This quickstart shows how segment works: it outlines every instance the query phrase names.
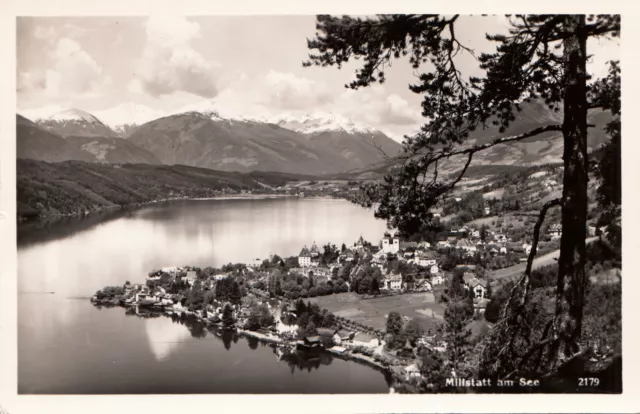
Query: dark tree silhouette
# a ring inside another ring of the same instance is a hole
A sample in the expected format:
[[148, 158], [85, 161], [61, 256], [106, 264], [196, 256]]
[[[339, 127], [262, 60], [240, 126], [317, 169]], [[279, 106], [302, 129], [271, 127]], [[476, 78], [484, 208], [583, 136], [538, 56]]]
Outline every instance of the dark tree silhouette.
[[[587, 112], [590, 107], [605, 106], [596, 99], [588, 99], [587, 38], [602, 36], [619, 37], [620, 15], [509, 15], [510, 26], [508, 35], [487, 35], [488, 39], [497, 43], [497, 53], [478, 55], [479, 66], [486, 71], [482, 78], [465, 78], [455, 65], [455, 54], [471, 51], [458, 41], [455, 30], [459, 16], [421, 15], [380, 15], [374, 18], [335, 17], [323, 15], [317, 17], [317, 35], [307, 43], [311, 52], [305, 66], [338, 66], [355, 59], [363, 64], [355, 71], [356, 79], [346, 86], [354, 89], [385, 81], [385, 70], [394, 59], [406, 58], [416, 70], [428, 68], [409, 89], [423, 95], [422, 114], [428, 120], [414, 136], [405, 138], [403, 153], [392, 161], [398, 168], [386, 176], [382, 182], [364, 186], [358, 203], [375, 208], [375, 215], [407, 235], [432, 221], [431, 208], [462, 179], [475, 154], [501, 144], [511, 143], [552, 131], [562, 132], [564, 147], [563, 196], [545, 205], [536, 224], [535, 238], [526, 272], [514, 288], [483, 354], [481, 369], [486, 376], [503, 377], [522, 370], [534, 353], [538, 354], [535, 365], [525, 368], [529, 375], [549, 375], [584, 352], [580, 344], [584, 304], [586, 219], [588, 206], [587, 187], [589, 166], [587, 148]], [[548, 209], [559, 205], [562, 210], [562, 232], [556, 292], [555, 314], [539, 342], [522, 347], [515, 337], [527, 337], [530, 328], [517, 323], [529, 297], [531, 261], [535, 255], [540, 226]], [[563, 123], [546, 125], [512, 135], [506, 134], [524, 102], [541, 99], [554, 111], [564, 111]], [[505, 135], [487, 143], [467, 145], [466, 140], [472, 131], [490, 125], [497, 127]], [[450, 179], [438, 176], [438, 166], [452, 158], [465, 159], [463, 168]]]
[[233, 316], [233, 310], [229, 304], [226, 304], [223, 309], [222, 320], [223, 326], [225, 329], [229, 329], [233, 327], [235, 323], [235, 320]]

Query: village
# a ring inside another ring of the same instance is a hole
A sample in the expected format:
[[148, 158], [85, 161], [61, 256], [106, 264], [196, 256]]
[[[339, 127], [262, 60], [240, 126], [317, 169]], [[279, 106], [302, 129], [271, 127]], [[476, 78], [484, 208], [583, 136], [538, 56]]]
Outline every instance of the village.
[[[519, 261], [526, 260], [532, 245], [526, 242], [515, 243], [502, 233], [466, 225], [449, 229], [447, 236], [436, 243], [409, 241], [387, 231], [375, 246], [361, 237], [350, 247], [330, 244], [320, 247], [313, 241], [309, 247], [303, 246], [298, 255], [286, 258], [274, 255], [264, 260], [257, 258], [248, 263], [228, 264], [219, 269], [185, 266], [154, 269], [140, 285], [127, 282], [122, 286], [106, 287], [91, 298], [93, 304], [123, 306], [137, 310], [148, 309], [171, 315], [189, 316], [208, 324], [258, 338], [276, 345], [278, 356], [290, 352], [327, 352], [349, 359], [356, 359], [381, 369], [390, 371], [398, 381], [414, 381], [422, 378], [420, 354], [426, 349], [435, 352], [445, 352], [448, 346], [442, 334], [445, 304], [441, 303], [455, 278], [473, 301], [474, 322], [486, 326], [482, 316], [491, 298], [491, 272], [486, 270], [486, 264], [497, 257], [516, 254]], [[557, 239], [562, 229], [554, 224], [548, 230], [550, 238]], [[390, 332], [390, 318], [398, 318], [396, 332]]]

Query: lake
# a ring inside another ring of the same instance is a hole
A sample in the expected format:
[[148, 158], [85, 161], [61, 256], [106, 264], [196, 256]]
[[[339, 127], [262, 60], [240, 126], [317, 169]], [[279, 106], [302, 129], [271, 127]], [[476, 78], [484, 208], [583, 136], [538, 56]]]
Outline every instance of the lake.
[[273, 254], [296, 256], [304, 245], [352, 244], [362, 235], [366, 241], [377, 242], [385, 230], [385, 222], [373, 218], [373, 213], [343, 200], [303, 198], [276, 199], [188, 200], [153, 205], [133, 211], [108, 212], [84, 217], [20, 225], [18, 232], [18, 392], [23, 394], [224, 393], [389, 393], [389, 378], [371, 367], [322, 354], [320, 358], [309, 359], [299, 354], [278, 358], [271, 346], [233, 334], [216, 335], [195, 321], [125, 312], [124, 308], [96, 308], [87, 299], [105, 285], [121, 285], [126, 281], [142, 284], [151, 269], [174, 265], [219, 266], [231, 262], [247, 262]]

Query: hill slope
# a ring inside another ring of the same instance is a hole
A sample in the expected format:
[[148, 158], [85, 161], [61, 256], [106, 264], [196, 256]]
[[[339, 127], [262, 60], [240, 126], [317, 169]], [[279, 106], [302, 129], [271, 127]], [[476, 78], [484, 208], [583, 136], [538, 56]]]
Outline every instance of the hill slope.
[[63, 214], [74, 214], [114, 207], [125, 206], [180, 196], [197, 197], [209, 197], [224, 191], [236, 192], [243, 189], [261, 189], [278, 185], [298, 178], [271, 172], [246, 174], [210, 170], [179, 165], [173, 166], [159, 166], [140, 164], [111, 165], [73, 161], [54, 163], [22, 159], [17, 159], [17, 203], [18, 217], [23, 218]]
[[118, 163], [136, 163], [161, 164], [160, 160], [152, 153], [126, 140], [120, 138], [106, 137], [88, 137], [68, 136], [65, 139], [69, 144], [93, 156], [91, 160], [95, 162]]
[[[562, 133], [557, 131], [552, 131], [514, 143], [498, 145], [474, 155], [472, 166], [489, 165], [522, 166], [562, 163], [563, 146]], [[467, 145], [483, 144], [504, 136], [515, 135], [546, 125], [562, 123], [562, 112], [553, 112], [537, 101], [522, 105], [522, 111], [516, 115], [516, 119], [505, 133], [500, 133], [497, 128], [478, 129], [470, 134]], [[588, 143], [589, 151], [597, 151], [600, 145], [608, 141], [608, 136], [604, 129], [612, 116], [610, 112], [594, 109], [588, 112], [588, 122], [594, 125], [588, 132]], [[388, 162], [382, 162], [363, 168], [357, 168], [339, 175], [342, 179], [378, 179], [398, 166], [398, 162], [392, 160]], [[467, 158], [458, 156], [439, 164], [440, 172], [450, 173], [460, 170]]]
[[70, 160], [93, 161], [93, 155], [70, 144], [63, 138], [56, 134], [43, 129], [31, 121], [17, 114], [16, 125], [16, 152], [18, 158], [24, 158], [54, 162]]

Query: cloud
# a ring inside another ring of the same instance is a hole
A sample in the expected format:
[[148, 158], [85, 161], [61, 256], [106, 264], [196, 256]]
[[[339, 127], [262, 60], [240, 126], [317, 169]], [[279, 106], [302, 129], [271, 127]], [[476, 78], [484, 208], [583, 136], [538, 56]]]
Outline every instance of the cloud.
[[412, 105], [403, 98], [396, 94], [389, 94], [383, 86], [376, 86], [357, 90], [348, 90], [343, 92], [335, 102], [336, 112], [342, 113], [355, 121], [380, 128], [392, 125], [411, 127], [421, 123], [421, 117], [419, 108]]
[[[359, 125], [376, 128], [395, 138], [400, 138], [405, 134], [413, 134], [422, 122], [419, 105], [412, 104], [397, 94], [387, 92], [384, 86], [375, 86], [358, 90], [346, 90], [334, 85], [330, 85], [323, 81], [308, 78], [288, 72], [271, 71], [251, 76], [244, 73], [226, 85], [214, 99], [209, 102], [191, 102], [180, 111], [214, 109], [223, 116], [243, 116], [260, 119], [272, 119], [301, 118], [307, 115], [330, 114], [345, 117]], [[133, 84], [129, 86], [131, 90], [135, 89]]]
[[[45, 69], [18, 72], [18, 92], [23, 93], [41, 93], [49, 99], [89, 97], [99, 95], [104, 88], [112, 84], [111, 78], [105, 75], [101, 67], [81, 46], [78, 42], [66, 37], [60, 38], [49, 53], [50, 65]], [[43, 29], [45, 34], [49, 29]]]
[[264, 84], [266, 91], [263, 95], [267, 104], [273, 105], [285, 109], [305, 109], [328, 103], [333, 99], [327, 84], [323, 82], [309, 79], [304, 77], [299, 77], [291, 73], [283, 73], [271, 71], [264, 78]]
[[22, 109], [18, 111], [21, 115], [31, 120], [35, 120], [48, 117], [58, 112], [68, 109], [67, 107], [58, 105], [52, 105], [50, 106], [40, 107], [36, 108]]
[[214, 100], [221, 106], [252, 109], [261, 112], [265, 111], [270, 112], [284, 110], [290, 111], [305, 110], [311, 110], [331, 102], [334, 97], [326, 83], [287, 73], [269, 71], [269, 72], [250, 77], [244, 74], [228, 84]]
[[218, 66], [215, 62], [208, 61], [192, 47], [192, 41], [200, 37], [200, 27], [198, 23], [189, 21], [183, 17], [150, 17], [145, 24], [147, 41], [142, 54], [142, 58], [136, 63], [136, 76], [129, 86], [129, 91], [144, 92], [156, 97], [170, 94], [177, 91], [182, 91], [205, 97], [214, 97], [217, 93], [215, 82], [215, 71]]

